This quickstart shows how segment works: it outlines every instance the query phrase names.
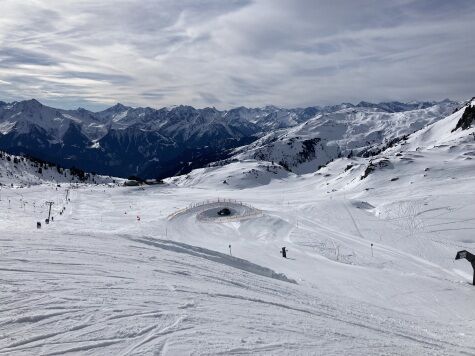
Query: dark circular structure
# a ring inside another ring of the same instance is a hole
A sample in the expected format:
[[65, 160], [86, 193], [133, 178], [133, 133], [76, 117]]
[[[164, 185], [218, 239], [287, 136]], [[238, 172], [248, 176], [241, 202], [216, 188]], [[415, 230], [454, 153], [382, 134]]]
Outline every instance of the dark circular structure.
[[207, 201], [200, 204], [197, 204], [181, 210], [170, 215], [168, 218], [170, 220], [182, 217], [195, 215], [197, 220], [203, 222], [213, 222], [222, 223], [247, 219], [254, 218], [262, 215], [263, 212], [249, 205], [239, 202], [230, 200], [228, 201]]
[[225, 208], [222, 209], [217, 212], [217, 215], [222, 216], [227, 216], [231, 215], [231, 213], [230, 209], [229, 209], [225, 207]]

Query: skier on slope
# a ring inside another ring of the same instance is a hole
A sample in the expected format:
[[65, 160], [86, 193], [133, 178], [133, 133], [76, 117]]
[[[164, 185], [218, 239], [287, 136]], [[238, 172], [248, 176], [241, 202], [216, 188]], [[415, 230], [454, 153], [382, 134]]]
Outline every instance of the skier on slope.
[[287, 251], [286, 247], [282, 247], [282, 248], [280, 252], [281, 253], [283, 258], [287, 258], [287, 256], [286, 256], [288, 249]]

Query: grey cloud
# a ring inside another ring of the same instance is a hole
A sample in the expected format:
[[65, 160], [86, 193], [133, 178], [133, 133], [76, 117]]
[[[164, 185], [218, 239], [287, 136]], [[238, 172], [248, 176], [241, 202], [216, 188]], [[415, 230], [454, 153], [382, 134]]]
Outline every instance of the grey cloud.
[[198, 94], [202, 100], [203, 100], [206, 105], [213, 105], [220, 104], [221, 102], [221, 100], [215, 95], [211, 93], [202, 92], [198, 93]]
[[141, 95], [142, 96], [148, 99], [162, 99], [166, 97], [166, 94], [162, 92], [142, 92]]
[[341, 71], [342, 67], [338, 66], [334, 66], [313, 67], [307, 68], [299, 68], [294, 71], [294, 74], [298, 76], [315, 77], [320, 77], [318, 78], [334, 76], [336, 74]]
[[[201, 0], [143, 0], [91, 1], [67, 2], [59, 0], [39, 0], [28, 4], [14, 0], [4, 0], [0, 22], [0, 79], [13, 84], [2, 86], [4, 98], [35, 97], [44, 101], [60, 102], [62, 97], [70, 106], [75, 100], [83, 106], [105, 105], [119, 101], [131, 105], [151, 105], [192, 104], [197, 106], [216, 105], [222, 108], [237, 105], [258, 106], [269, 104], [284, 106], [301, 106], [363, 100], [375, 101], [391, 99], [399, 100], [452, 98], [459, 99], [475, 95], [475, 83], [467, 78], [475, 78], [475, 45], [471, 38], [475, 30], [475, 3], [471, 0], [404, 0], [384, 1], [376, 0], [334, 1], [312, 0]], [[25, 64], [36, 65], [35, 69], [25, 68]]]
[[59, 64], [58, 60], [46, 54], [39, 52], [27, 49], [18, 48], [10, 47], [5, 48], [0, 48], [0, 66], [12, 66], [24, 64], [33, 65], [49, 66]]
[[341, 47], [336, 43], [324, 42], [320, 43], [318, 43], [311, 49], [315, 52], [322, 55], [328, 54], [340, 51]]
[[134, 80], [131, 76], [122, 74], [110, 74], [95, 72], [91, 72], [69, 71], [65, 71], [61, 73], [61, 77], [68, 78], [79, 78], [95, 80], [100, 81], [104, 81], [108, 82], [112, 84], [126, 84], [130, 83]]
[[256, 80], [255, 78], [251, 80], [236, 76], [229, 76], [229, 85], [238, 93], [236, 94], [245, 96], [250, 95], [258, 95], [262, 93], [265, 89], [262, 84], [260, 80]]
[[441, 0], [412, 0], [404, 3], [401, 7], [407, 17], [416, 17], [428, 20], [442, 20], [452, 16], [456, 16], [466, 11], [470, 12], [474, 11], [475, 5], [472, 0], [453, 0], [449, 1]]

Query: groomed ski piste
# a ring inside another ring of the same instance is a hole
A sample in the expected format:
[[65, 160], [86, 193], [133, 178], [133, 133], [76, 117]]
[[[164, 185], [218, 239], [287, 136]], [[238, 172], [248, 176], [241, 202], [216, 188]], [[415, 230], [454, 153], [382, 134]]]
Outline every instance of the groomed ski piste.
[[[20, 188], [2, 180], [0, 203], [0, 355], [48, 355], [71, 354], [104, 355], [268, 354], [329, 355], [475, 355], [475, 288], [472, 284], [472, 269], [468, 261], [453, 261], [457, 250], [475, 250], [475, 150], [474, 129], [451, 132], [462, 113], [458, 112], [420, 131], [374, 158], [341, 158], [314, 173], [298, 176], [291, 173], [275, 175], [264, 168], [266, 163], [249, 160], [193, 171], [189, 175], [167, 180], [166, 184], [140, 187], [120, 187], [109, 184], [42, 184]], [[234, 210], [228, 220], [211, 221], [216, 209], [228, 206]], [[53, 201], [53, 223], [43, 224], [48, 212], [44, 201]], [[288, 250], [287, 260], [278, 253], [284, 245]]]

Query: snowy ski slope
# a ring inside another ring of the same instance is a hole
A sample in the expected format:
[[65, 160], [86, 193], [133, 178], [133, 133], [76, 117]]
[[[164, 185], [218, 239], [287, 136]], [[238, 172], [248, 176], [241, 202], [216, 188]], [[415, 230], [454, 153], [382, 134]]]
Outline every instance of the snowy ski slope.
[[[315, 173], [297, 176], [262, 162], [246, 161], [194, 171], [187, 176], [171, 179], [164, 185], [127, 188], [85, 184], [69, 192], [70, 203], [65, 200], [67, 186], [42, 185], [1, 189], [0, 204], [0, 354], [15, 355], [87, 354], [92, 355], [276, 354], [321, 355], [446, 355], [475, 354], [475, 287], [471, 285], [472, 269], [466, 261], [453, 261], [457, 250], [475, 250], [475, 178], [473, 130], [450, 133], [462, 113], [458, 112], [426, 128], [373, 159], [374, 169], [363, 180], [370, 158], [338, 159]], [[195, 209], [174, 213], [191, 205], [221, 198], [240, 200], [263, 212], [253, 218], [215, 222], [198, 220]], [[54, 222], [36, 230], [36, 222], [46, 218], [45, 200], [53, 201]], [[283, 245], [289, 250], [287, 260], [278, 254]]]

